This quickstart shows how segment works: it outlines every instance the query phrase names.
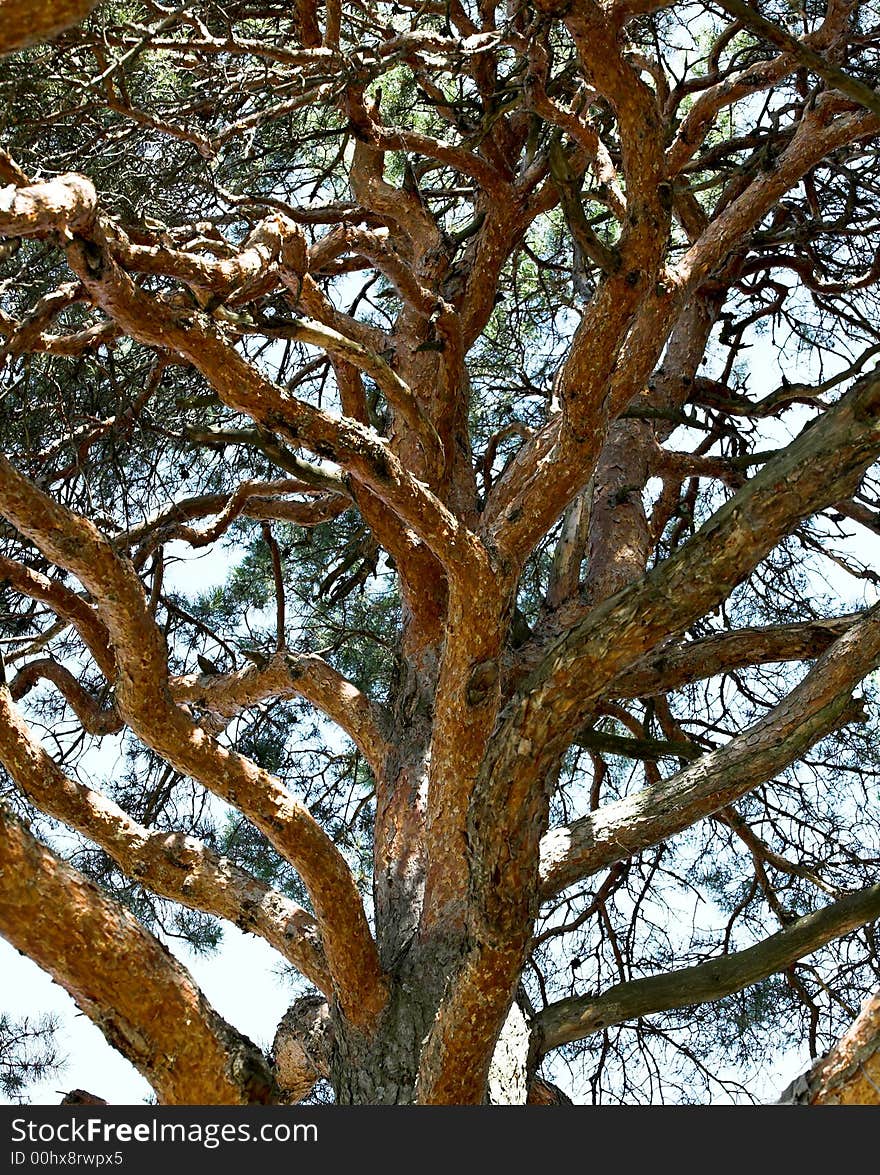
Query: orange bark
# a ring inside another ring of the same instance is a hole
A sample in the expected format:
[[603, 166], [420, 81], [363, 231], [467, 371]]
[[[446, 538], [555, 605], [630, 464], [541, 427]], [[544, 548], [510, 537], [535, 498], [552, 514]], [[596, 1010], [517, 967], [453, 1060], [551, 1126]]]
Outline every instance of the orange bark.
[[28, 0], [0, 0], [0, 53], [4, 53], [42, 41], [50, 39], [71, 26], [80, 22], [96, 7], [98, 0]]
[[864, 1002], [859, 1015], [851, 1027], [838, 1043], [812, 1070], [809, 1079], [812, 1090], [809, 1102], [814, 1105], [880, 1105], [880, 993], [875, 993]]
[[0, 808], [0, 933], [52, 975], [111, 1041], [149, 1081], [164, 1104], [232, 1104], [271, 1103], [277, 1099], [276, 1085], [259, 1050], [218, 1016], [193, 983], [187, 971], [124, 909], [104, 896], [96, 886], [34, 839], [20, 822]]

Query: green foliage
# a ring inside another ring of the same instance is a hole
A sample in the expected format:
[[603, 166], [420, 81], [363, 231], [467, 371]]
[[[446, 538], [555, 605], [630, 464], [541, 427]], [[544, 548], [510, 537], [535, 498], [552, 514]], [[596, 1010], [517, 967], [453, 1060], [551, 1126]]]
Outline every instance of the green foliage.
[[59, 1053], [55, 1037], [59, 1022], [55, 1017], [43, 1015], [36, 1018], [26, 1017], [15, 1019], [4, 1013], [0, 1013], [0, 1090], [8, 1100], [18, 1103], [26, 1103], [28, 1087], [58, 1073], [66, 1063]]
[[[230, 496], [243, 481], [279, 481], [311, 455], [224, 405], [194, 370], [134, 341], [108, 336], [77, 354], [10, 353], [0, 389], [0, 436], [14, 462], [62, 502], [90, 517], [130, 555], [168, 642], [172, 674], [243, 671], [249, 654], [317, 653], [378, 704], [395, 710], [407, 671], [402, 645], [405, 620], [397, 569], [355, 505], [318, 526], [272, 521], [281, 577], [258, 519], [239, 515], [204, 559], [180, 540], [173, 518], [154, 536], [129, 543], [127, 533], [199, 495]], [[448, 7], [345, 9], [342, 56], [312, 90], [300, 90], [297, 74], [249, 52], [177, 52], [194, 36], [264, 40], [278, 55], [290, 50], [288, 3], [199, 4], [164, 27], [165, 49], [144, 43], [120, 66], [120, 55], [156, 10], [127, 0], [105, 0], [80, 34], [0, 60], [3, 143], [32, 177], [74, 170], [94, 179], [105, 215], [160, 246], [225, 257], [270, 213], [300, 214], [308, 243], [349, 227], [380, 226], [392, 248], [403, 248], [393, 216], [350, 217], [356, 128], [341, 98], [360, 61], [397, 32], [452, 37]], [[739, 812], [778, 858], [759, 879], [752, 855], [726, 824], [713, 819], [627, 861], [616, 874], [589, 879], [543, 910], [527, 986], [536, 1006], [593, 985], [597, 990], [743, 947], [824, 902], [829, 892], [777, 864], [788, 854], [838, 892], [865, 884], [880, 857], [877, 730], [873, 723], [840, 731], [740, 803]], [[697, 381], [757, 403], [799, 371], [822, 378], [876, 341], [877, 293], [870, 287], [848, 293], [845, 306], [813, 290], [785, 295], [764, 277], [810, 264], [818, 281], [847, 285], [873, 264], [880, 208], [876, 150], [865, 143], [835, 155], [811, 174], [821, 208], [799, 191], [772, 209], [745, 244], [728, 284]], [[564, 213], [538, 184], [542, 208], [505, 260], [489, 319], [468, 352], [461, 447], [473, 462], [478, 508], [532, 434], [553, 419], [559, 364], [605, 275], [581, 256]], [[659, 1054], [670, 1063], [663, 1095], [686, 1101], [713, 1082], [706, 1072], [722, 1055], [748, 1076], [815, 1017], [789, 978], [771, 979], [701, 1010], [664, 1015], [568, 1050], [586, 1061], [582, 1086], [598, 1100], [621, 1088], [647, 1098]], [[358, 77], [384, 122], [489, 156], [520, 176], [563, 140], [569, 160], [580, 148], [528, 105], [533, 65], [512, 35], [479, 67], [415, 71], [404, 53]], [[26, 695], [27, 716], [72, 773], [95, 782], [133, 817], [151, 828], [189, 833], [306, 907], [302, 881], [252, 824], [126, 734], [102, 744], [83, 735], [59, 692], [41, 685]], [[309, 808], [344, 854], [370, 907], [375, 782], [361, 754], [302, 699], [251, 705], [217, 737], [280, 779]], [[827, 578], [842, 560], [866, 594], [877, 582], [851, 558], [844, 536], [805, 523], [740, 583], [717, 613], [694, 622], [683, 639], [828, 615], [851, 606]], [[698, 215], [718, 215], [754, 177], [768, 176], [819, 89], [792, 73], [759, 97], [724, 106], [680, 179]], [[633, 699], [591, 719], [597, 729], [664, 739], [671, 722], [707, 752], [755, 723], [806, 668], [757, 665], [673, 691], [662, 700]], [[666, 147], [715, 78], [735, 78], [769, 58], [769, 48], [741, 28], [711, 57], [721, 25], [701, 9], [676, 5], [628, 24], [628, 51], [659, 56], [668, 102], [678, 101]], [[745, 477], [818, 410], [800, 403], [794, 416], [726, 413], [703, 389], [655, 438], [680, 454], [715, 457]], [[390, 149], [381, 175], [389, 189], [414, 189], [436, 223], [450, 262], [443, 292], [451, 297], [472, 256], [484, 202], [471, 178], [427, 155]], [[125, 877], [104, 852], [42, 819], [38, 831], [153, 930], [208, 954], [222, 940], [219, 922], [160, 899]], [[558, 823], [633, 793], [683, 766], [573, 749], [566, 754], [550, 809]], [[329, 360], [313, 348], [252, 331], [234, 344], [269, 380], [316, 408], [339, 411], [340, 395]], [[326, 303], [391, 336], [405, 312], [390, 276], [349, 253], [314, 279]], [[569, 35], [558, 27], [547, 36], [549, 96], [600, 137], [628, 195], [616, 111], [582, 79]], [[822, 1041], [832, 1040], [856, 994], [877, 978], [876, 930], [867, 929], [822, 952], [809, 986], [825, 1009]], [[18, 322], [71, 277], [57, 240], [46, 238], [0, 248], [0, 310]], [[736, 480], [683, 475], [668, 517], [659, 517], [654, 564], [672, 555], [735, 490]], [[509, 659], [525, 641], [557, 635], [545, 601], [562, 522], [539, 541], [522, 571]], [[50, 1024], [18, 1024], [0, 1018], [0, 1085], [11, 1098], [54, 1065]], [[0, 637], [12, 667], [44, 650], [46, 610], [0, 583]], [[618, 247], [624, 233], [591, 166], [583, 166], [573, 187], [586, 221], [606, 251]], [[104, 706], [115, 697], [68, 629], [53, 631], [46, 646]], [[64, 337], [100, 328], [105, 319], [74, 286], [47, 332]], [[213, 312], [168, 276], [138, 274], [141, 289], [185, 311]], [[274, 291], [247, 303], [263, 324], [303, 310], [295, 295]], [[531, 129], [521, 155], [510, 159], [492, 136], [507, 113]], [[365, 380], [366, 408], [375, 430], [388, 438], [392, 414], [379, 388]], [[60, 574], [8, 529], [2, 548], [40, 573]], [[876, 85], [867, 32], [846, 66]], [[678, 208], [667, 259], [673, 265], [691, 244]], [[647, 526], [672, 476], [641, 494]], [[776, 0], [761, 10], [782, 21], [792, 10]], [[868, 478], [864, 501], [876, 507], [880, 486]], [[807, 18], [822, 18], [823, 0], [806, 0]], [[284, 599], [284, 631], [278, 632], [279, 585]], [[29, 806], [3, 779], [19, 810]]]

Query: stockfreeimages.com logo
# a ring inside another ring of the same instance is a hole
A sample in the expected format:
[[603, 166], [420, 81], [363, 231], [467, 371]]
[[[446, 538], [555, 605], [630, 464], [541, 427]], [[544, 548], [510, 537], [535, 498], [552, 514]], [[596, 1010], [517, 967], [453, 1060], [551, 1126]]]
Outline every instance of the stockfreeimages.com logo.
[[163, 1122], [154, 1118], [146, 1122], [134, 1123], [105, 1121], [98, 1118], [72, 1118], [61, 1122], [35, 1122], [21, 1117], [12, 1120], [12, 1142], [49, 1145], [85, 1143], [111, 1146], [122, 1143], [197, 1143], [211, 1150], [225, 1143], [261, 1142], [278, 1143], [318, 1142], [318, 1132], [315, 1123], [270, 1122], [252, 1125], [246, 1122], [235, 1123]]

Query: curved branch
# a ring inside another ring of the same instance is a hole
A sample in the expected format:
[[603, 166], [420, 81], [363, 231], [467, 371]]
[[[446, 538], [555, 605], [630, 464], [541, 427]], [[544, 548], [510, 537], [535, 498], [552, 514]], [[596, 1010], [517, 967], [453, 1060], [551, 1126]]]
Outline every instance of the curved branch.
[[214, 259], [201, 254], [173, 248], [161, 241], [152, 245], [131, 243], [118, 225], [108, 226], [111, 252], [130, 271], [174, 277], [191, 287], [204, 305], [210, 296], [222, 299], [245, 288], [249, 300], [269, 291], [280, 279], [272, 267], [282, 254], [299, 259], [300, 277], [305, 267], [307, 249], [303, 229], [279, 213], [274, 213], [255, 227], [234, 257]]
[[35, 839], [20, 822], [0, 804], [0, 933], [51, 975], [98, 1026], [110, 1042], [146, 1077], [164, 1104], [228, 1105], [278, 1102], [278, 1090], [265, 1059], [253, 1043], [235, 1031], [214, 1011], [182, 965], [124, 908], [109, 899], [94, 884]]
[[275, 778], [244, 757], [219, 746], [174, 703], [169, 694], [167, 652], [164, 639], [147, 608], [141, 583], [131, 564], [119, 558], [109, 541], [89, 522], [48, 497], [0, 456], [0, 511], [38, 546], [44, 555], [76, 575], [95, 599], [118, 657], [117, 705], [135, 733], [165, 760], [241, 810], [260, 828], [279, 852], [299, 871], [312, 899], [330, 971], [346, 1017], [366, 1030], [372, 1028], [386, 1001], [385, 980], [359, 895], [344, 857], [310, 814]]
[[624, 672], [611, 683], [607, 694], [622, 698], [635, 698], [667, 693], [697, 681], [744, 667], [770, 663], [813, 659], [824, 653], [835, 640], [846, 632], [860, 619], [862, 614], [856, 613], [833, 618], [774, 626], [736, 629], [711, 635], [701, 639], [662, 647]]
[[[217, 494], [197, 496], [175, 504], [153, 522], [125, 535], [125, 545], [132, 544], [132, 532], [142, 535], [150, 530], [164, 532], [163, 537], [182, 539], [194, 548], [208, 545], [220, 537], [239, 516], [265, 521], [270, 520], [288, 521], [304, 527], [316, 526], [337, 517], [351, 506], [350, 499], [342, 495], [322, 494], [305, 503], [277, 497], [273, 491], [279, 483], [241, 482], [230, 495]], [[185, 525], [183, 520], [201, 517], [213, 513], [217, 515], [210, 525], [200, 530]], [[315, 492], [303, 483], [281, 483], [276, 492]], [[115, 541], [121, 545], [121, 536]], [[142, 542], [142, 536], [134, 541]]]
[[173, 349], [200, 371], [227, 405], [298, 445], [304, 444], [320, 455], [333, 458], [381, 499], [395, 513], [402, 524], [411, 527], [447, 568], [471, 564], [481, 545], [450, 510], [398, 460], [388, 443], [372, 430], [349, 418], [336, 418], [290, 395], [258, 373], [224, 336], [222, 323], [194, 310], [178, 310], [146, 295], [112, 258], [112, 245], [96, 218], [96, 194], [90, 180], [70, 174], [45, 184], [17, 188], [11, 185], [0, 193], [0, 236], [18, 237], [36, 232], [81, 229], [85, 236], [73, 236], [67, 252], [69, 263], [95, 302], [133, 338], [161, 349]]
[[10, 185], [0, 190], [0, 237], [18, 237], [40, 235], [55, 231], [70, 231], [89, 225], [93, 220], [97, 204], [97, 197], [93, 184], [82, 176], [72, 173], [59, 176], [53, 180], [26, 186]]
[[84, 599], [56, 580], [51, 580], [16, 561], [0, 555], [0, 583], [6, 581], [23, 594], [47, 604], [58, 616], [72, 624], [77, 630], [105, 677], [112, 682], [115, 677], [115, 662], [107, 631], [95, 609]]
[[224, 403], [295, 444], [301, 444], [349, 469], [351, 474], [370, 489], [450, 567], [472, 560], [476, 541], [431, 491], [402, 465], [385, 440], [366, 427], [348, 418], [336, 418], [284, 392], [254, 369], [223, 336], [219, 325], [203, 314], [175, 312], [146, 296], [100, 247], [80, 238], [68, 250], [68, 259], [98, 303], [130, 336], [155, 347], [172, 348], [189, 361], [211, 384]]
[[790, 37], [788, 45], [776, 44], [785, 51], [782, 56], [769, 61], [760, 61], [711, 85], [696, 98], [681, 123], [678, 133], [667, 154], [667, 162], [670, 175], [676, 175], [687, 164], [704, 140], [717, 114], [723, 109], [751, 94], [768, 89], [796, 70], [800, 52], [826, 50], [844, 30], [849, 16], [848, 0], [830, 0], [824, 22], [815, 32], [804, 37], [802, 42]]
[[563, 748], [586, 718], [596, 700], [608, 692], [612, 681], [646, 654], [722, 601], [798, 521], [846, 495], [880, 451], [880, 376], [872, 374], [859, 381], [850, 392], [768, 463], [737, 493], [730, 498], [675, 555], [598, 606], [549, 648], [543, 663], [523, 684], [519, 696], [508, 707], [493, 746], [491, 772], [506, 758], [516, 773], [532, 773], [538, 787], [545, 776], [537, 757], [529, 761], [517, 749], [523, 740], [542, 747], [549, 760]]
[[[547, 783], [566, 746], [610, 681], [650, 649], [720, 602], [802, 517], [845, 495], [844, 485], [853, 486], [880, 450], [880, 378], [868, 376], [731, 498], [677, 554], [635, 584], [616, 593], [551, 648], [546, 661], [502, 714], [471, 798], [467, 832], [470, 872], [468, 903], [469, 954], [448, 989], [424, 1050], [419, 1084], [427, 1101], [455, 1104], [481, 1098], [488, 1059], [526, 957], [535, 910], [540, 838], [548, 813]], [[845, 708], [845, 697], [821, 715], [836, 722]], [[865, 642], [851, 656], [856, 659], [866, 650]], [[836, 646], [852, 647], [846, 636]]]
[[541, 895], [545, 899], [582, 877], [661, 841], [728, 804], [785, 768], [817, 741], [855, 716], [850, 703], [851, 690], [880, 662], [880, 608], [875, 606], [831, 646], [796, 688], [755, 725], [683, 771], [622, 800], [607, 805], [565, 827], [552, 830], [541, 841]]
[[53, 658], [48, 657], [29, 661], [16, 674], [11, 684], [11, 696], [17, 701], [26, 695], [40, 679], [44, 679], [53, 683], [73, 710], [86, 733], [100, 736], [116, 733], [123, 727], [124, 723], [115, 706], [104, 709], [82, 685], [70, 670]]
[[880, 116], [864, 112], [845, 114], [832, 119], [834, 100], [832, 95], [823, 95], [803, 116], [788, 147], [777, 157], [772, 171], [762, 173], [710, 223], [674, 269], [675, 276], [681, 283], [681, 295], [688, 294], [709, 277], [712, 271], [788, 190], [822, 159], [838, 148], [863, 136], [876, 133], [880, 123]]
[[228, 919], [241, 929], [260, 935], [326, 994], [333, 993], [314, 919], [305, 910], [214, 851], [192, 836], [142, 827], [107, 797], [69, 777], [34, 738], [6, 689], [0, 686], [0, 761], [23, 794], [40, 810], [83, 834], [104, 850], [128, 876], [150, 887], [154, 892], [189, 907]]
[[407, 383], [401, 379], [389, 364], [362, 344], [313, 319], [296, 317], [287, 319], [276, 318], [258, 328], [265, 336], [288, 338], [319, 347], [338, 360], [348, 363], [371, 378], [381, 390], [391, 407], [419, 438], [429, 465], [437, 466], [442, 461], [442, 447], [439, 436]]
[[839, 67], [826, 57], [816, 52], [806, 43], [797, 39], [774, 23], [768, 20], [743, 0], [714, 0], [718, 5], [732, 16], [795, 59], [842, 93], [880, 117], [880, 94]]
[[[337, 517], [351, 506], [351, 499], [344, 493], [322, 493], [308, 502], [291, 501], [275, 494], [288, 493], [316, 493], [312, 487], [300, 482], [243, 482], [231, 494], [221, 493], [199, 495], [176, 502], [144, 522], [113, 537], [116, 548], [129, 548], [139, 546], [149, 540], [154, 547], [170, 538], [202, 537], [205, 533], [191, 530], [184, 524], [215, 513], [231, 524], [233, 509], [242, 516], [260, 520], [269, 519], [289, 521], [304, 527], [314, 526]], [[226, 434], [203, 434], [206, 443], [213, 444], [215, 435], [222, 444]], [[244, 442], [258, 444], [258, 435], [254, 433]], [[218, 526], [218, 519], [210, 526], [212, 530]], [[339, 481], [339, 489], [344, 492], [344, 485]]]
[[318, 655], [278, 651], [261, 666], [251, 665], [236, 673], [171, 679], [171, 692], [176, 701], [192, 704], [229, 718], [267, 698], [281, 699], [301, 696], [319, 708], [348, 734], [364, 756], [377, 777], [382, 777], [390, 745], [384, 733], [386, 722], [383, 710]]

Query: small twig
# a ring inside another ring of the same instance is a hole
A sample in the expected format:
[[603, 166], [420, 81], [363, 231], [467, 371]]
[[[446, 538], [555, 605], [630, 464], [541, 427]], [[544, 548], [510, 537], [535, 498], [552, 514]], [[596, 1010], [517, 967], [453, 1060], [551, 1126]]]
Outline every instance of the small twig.
[[271, 525], [267, 522], [261, 522], [261, 529], [263, 538], [270, 550], [271, 554], [276, 595], [276, 649], [281, 652], [286, 648], [285, 625], [285, 615], [286, 607], [282, 568], [279, 547], [272, 534]]

